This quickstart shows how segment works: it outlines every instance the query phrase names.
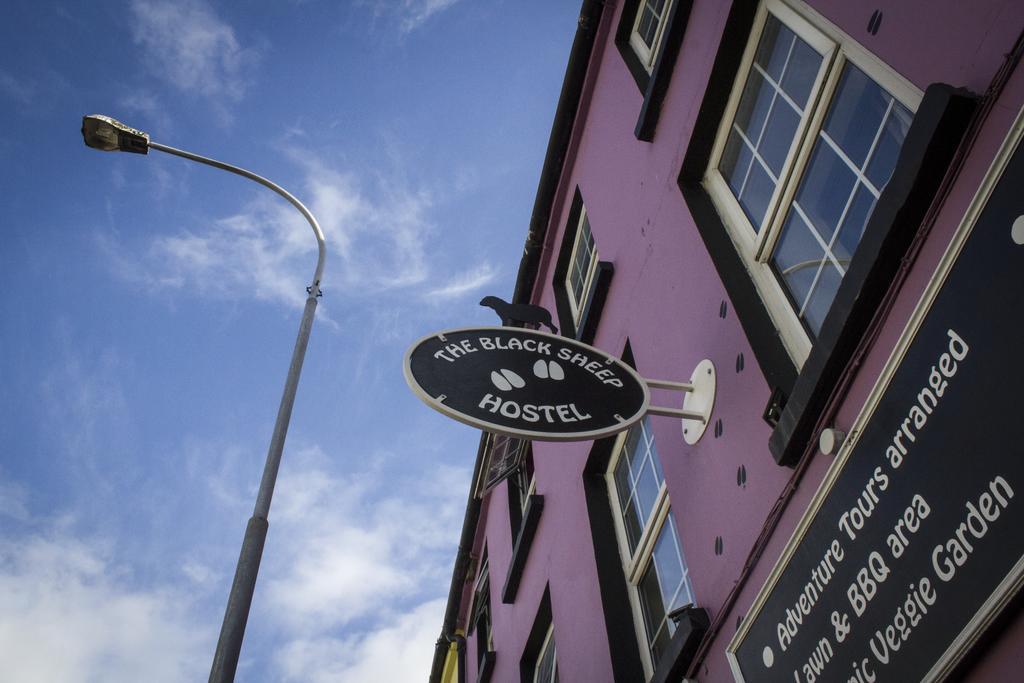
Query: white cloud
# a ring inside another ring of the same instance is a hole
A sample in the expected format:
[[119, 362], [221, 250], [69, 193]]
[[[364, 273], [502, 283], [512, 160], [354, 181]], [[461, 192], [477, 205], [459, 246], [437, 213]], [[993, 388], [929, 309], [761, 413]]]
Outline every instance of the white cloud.
[[393, 18], [402, 34], [407, 34], [417, 29], [433, 16], [455, 5], [460, 0], [364, 0], [362, 4], [370, 6], [375, 18], [383, 16]]
[[[450, 566], [453, 540], [457, 537], [465, 488], [465, 471], [439, 468], [416, 483], [421, 495], [392, 495], [382, 476], [373, 472], [336, 478], [318, 465], [300, 465], [282, 476], [275, 505], [275, 541], [285, 546], [276, 554], [289, 560], [273, 569], [266, 585], [273, 614], [284, 623], [287, 629], [301, 639], [324, 637], [330, 630], [366, 617], [381, 616], [384, 606], [395, 608], [414, 599], [425, 590], [431, 592], [444, 585]], [[430, 628], [438, 629], [441, 621], [434, 621]], [[310, 458], [298, 456], [299, 462]]]
[[[92, 496], [109, 493], [114, 489], [113, 477], [105, 464], [127, 449], [136, 434], [132, 419], [133, 411], [121, 381], [122, 374], [131, 370], [131, 363], [123, 358], [116, 347], [100, 348], [85, 348], [66, 320], [60, 319], [55, 327], [61, 352], [52, 362], [39, 387], [50, 426], [47, 434], [55, 440], [68, 472], [92, 488]], [[123, 475], [132, 470], [126, 467], [118, 470]]]
[[9, 518], [19, 521], [24, 521], [28, 519], [29, 515], [27, 506], [28, 496], [28, 492], [24, 487], [9, 481], [6, 481], [0, 476], [0, 516]]
[[104, 543], [87, 542], [58, 532], [50, 535], [37, 534], [16, 540], [0, 539], [0, 657], [6, 681], [166, 681], [199, 680], [208, 665], [210, 633], [190, 618], [188, 597], [171, 589], [130, 587], [131, 569], [112, 563]]
[[[233, 298], [240, 289], [264, 301], [300, 306], [316, 263], [316, 245], [310, 226], [296, 210], [281, 199], [262, 192], [238, 213], [153, 240], [144, 254], [133, 254], [112, 235], [98, 235], [98, 243], [119, 275], [154, 290], [186, 289], [211, 298]], [[307, 204], [325, 231], [328, 253], [323, 286], [330, 295], [342, 291], [346, 297], [371, 295], [421, 284], [430, 275], [427, 254], [428, 237], [434, 229], [428, 215], [434, 204], [430, 191], [410, 188], [393, 178], [373, 177], [361, 182], [353, 174], [330, 167], [310, 154], [289, 150], [288, 155], [302, 164], [305, 190], [296, 192]]]
[[433, 302], [442, 302], [457, 298], [476, 290], [492, 282], [498, 274], [496, 270], [490, 264], [485, 262], [467, 271], [455, 275], [442, 285], [428, 291], [425, 295], [426, 299]]
[[210, 7], [199, 0], [176, 2], [157, 0], [134, 0], [130, 6], [133, 41], [142, 48], [146, 64], [157, 76], [182, 92], [199, 95], [208, 99], [221, 109], [221, 113], [225, 115], [224, 105], [241, 100], [248, 84], [247, 74], [259, 55], [254, 49], [241, 47], [232, 27], [217, 16]]
[[35, 94], [35, 88], [30, 84], [17, 79], [5, 71], [0, 71], [0, 92], [6, 95], [21, 105], [28, 105], [33, 101]]
[[435, 641], [439, 633], [445, 605], [443, 598], [418, 604], [407, 613], [395, 615], [384, 625], [374, 630], [346, 638], [325, 637], [293, 640], [287, 643], [277, 655], [276, 660], [284, 681], [300, 681], [304, 683], [322, 683], [342, 681], [359, 681], [363, 683], [392, 683], [396, 681], [415, 681], [425, 679], [430, 669]]
[[209, 588], [215, 585], [219, 580], [220, 574], [210, 567], [194, 559], [189, 559], [184, 562], [181, 568], [184, 575], [191, 581], [199, 587], [204, 588]]
[[400, 7], [401, 15], [400, 29], [407, 34], [420, 26], [434, 15], [454, 5], [459, 0], [403, 0]]
[[[174, 129], [174, 122], [164, 102], [154, 92], [145, 90], [138, 90], [122, 95], [117, 102], [119, 112], [124, 112], [132, 117], [131, 119], [125, 118], [126, 122], [137, 127], [141, 127], [145, 130], [150, 125], [161, 131], [161, 135], [169, 136]], [[145, 123], [136, 122], [141, 117]], [[160, 165], [150, 165], [157, 169]]]

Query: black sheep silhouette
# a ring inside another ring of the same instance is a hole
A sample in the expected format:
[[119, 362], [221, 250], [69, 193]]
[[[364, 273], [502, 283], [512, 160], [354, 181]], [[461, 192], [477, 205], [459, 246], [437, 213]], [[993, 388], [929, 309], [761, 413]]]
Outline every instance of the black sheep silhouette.
[[553, 325], [550, 311], [540, 306], [528, 304], [517, 304], [509, 303], [495, 296], [487, 296], [480, 301], [480, 305], [491, 308], [498, 314], [504, 324], [515, 322], [531, 324], [542, 324], [549, 328], [553, 334], [558, 334], [558, 329]]

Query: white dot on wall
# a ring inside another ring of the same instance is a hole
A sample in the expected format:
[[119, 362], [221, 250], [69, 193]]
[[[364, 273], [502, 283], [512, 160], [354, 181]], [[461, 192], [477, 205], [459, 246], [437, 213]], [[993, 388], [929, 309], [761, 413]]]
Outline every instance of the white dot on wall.
[[774, 654], [770, 646], [766, 646], [763, 651], [763, 658], [764, 664], [766, 668], [771, 668], [774, 662]]
[[1011, 237], [1016, 244], [1020, 245], [1024, 245], [1024, 215], [1020, 215], [1013, 223], [1011, 229]]

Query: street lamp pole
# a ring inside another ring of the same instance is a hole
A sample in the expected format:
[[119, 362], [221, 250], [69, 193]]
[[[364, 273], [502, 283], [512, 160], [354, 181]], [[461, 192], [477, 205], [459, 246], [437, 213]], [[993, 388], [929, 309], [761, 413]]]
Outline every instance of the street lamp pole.
[[269, 525], [268, 518], [270, 506], [305, 354], [318, 300], [321, 295], [320, 285], [326, 251], [323, 232], [312, 213], [290, 193], [267, 179], [241, 168], [151, 141], [148, 135], [108, 117], [95, 115], [84, 117], [82, 130], [86, 145], [105, 151], [125, 151], [144, 154], [153, 149], [217, 168], [248, 178], [272, 190], [287, 200], [302, 213], [313, 229], [318, 245], [318, 259], [311, 285], [307, 289], [307, 297], [280, 404], [252, 517], [248, 521], [209, 678], [209, 683], [231, 683], [234, 679], [263, 550]]

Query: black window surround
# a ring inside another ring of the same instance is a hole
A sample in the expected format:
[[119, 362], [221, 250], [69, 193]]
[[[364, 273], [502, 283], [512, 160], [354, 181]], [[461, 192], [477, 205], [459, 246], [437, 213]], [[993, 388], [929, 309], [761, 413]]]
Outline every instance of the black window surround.
[[531, 489], [530, 483], [534, 478], [532, 451], [532, 446], [531, 442], [526, 442], [517, 469], [506, 478], [507, 486], [507, 498], [509, 511], [510, 531], [514, 543], [522, 526], [524, 507]]
[[514, 546], [505, 583], [502, 592], [502, 602], [506, 604], [514, 603], [518, 589], [544, 505], [544, 499], [542, 495], [534, 494], [530, 496], [522, 518], [522, 522]]
[[634, 132], [635, 138], [650, 143], [653, 139], [656, 126], [686, 29], [693, 0], [677, 0], [673, 2], [665, 19], [666, 24], [655, 61], [649, 74], [629, 42], [641, 0], [625, 0], [615, 38], [615, 44], [644, 98]]
[[520, 675], [522, 683], [533, 683], [534, 673], [541, 650], [548, 631], [552, 624], [552, 614], [550, 594], [550, 587], [545, 587], [530, 633], [525, 644], [523, 653], [520, 659]]
[[676, 629], [656, 666], [655, 672], [648, 683], [673, 683], [684, 679], [689, 668], [710, 625], [709, 615], [705, 609], [693, 607], [684, 611], [676, 620]]
[[477, 678], [477, 683], [488, 683], [491, 679], [496, 663], [496, 652], [492, 651], [487, 651], [481, 656]]
[[[587, 460], [583, 474], [583, 483], [596, 566], [601, 602], [608, 642], [621, 645], [610, 649], [613, 677], [617, 681], [642, 681], [645, 677], [626, 579], [619, 551], [612, 506], [605, 477], [616, 440], [615, 436], [595, 441]], [[624, 646], [633, 642], [634, 647]]]
[[817, 420], [901, 263], [929, 207], [965, 131], [977, 100], [967, 92], [937, 83], [927, 89], [908, 132], [893, 175], [877, 203], [830, 310], [802, 368], [795, 367], [768, 312], [702, 183], [710, 159], [712, 148], [753, 25], [758, 3], [752, 0], [738, 0], [731, 9], [678, 180], [679, 187], [728, 294], [769, 387], [782, 393], [786, 399], [768, 444], [777, 464], [794, 467], [813, 435]]
[[614, 273], [613, 263], [599, 260], [590, 293], [577, 324], [574, 320], [565, 281], [571, 264], [573, 247], [584, 204], [578, 187], [571, 205], [566, 228], [562, 237], [554, 270], [552, 282], [559, 327], [561, 335], [574, 338], [588, 344], [593, 342]]

